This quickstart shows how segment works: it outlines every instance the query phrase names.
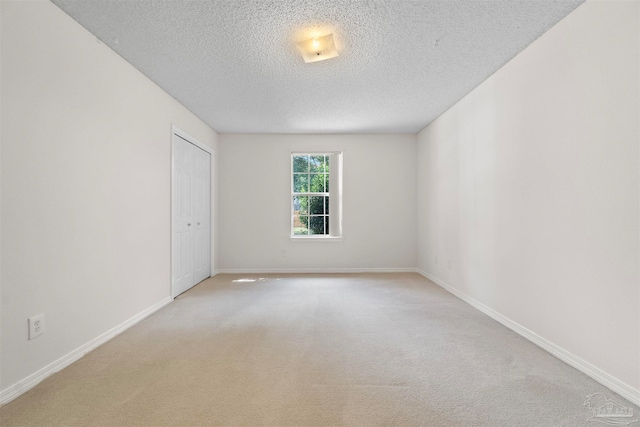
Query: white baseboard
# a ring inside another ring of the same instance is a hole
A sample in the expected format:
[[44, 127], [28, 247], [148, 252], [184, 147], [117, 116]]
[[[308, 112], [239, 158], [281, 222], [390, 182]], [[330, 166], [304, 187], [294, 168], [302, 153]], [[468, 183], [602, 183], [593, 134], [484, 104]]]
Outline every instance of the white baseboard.
[[34, 387], [48, 377], [65, 368], [81, 358], [88, 353], [100, 346], [173, 301], [172, 297], [168, 297], [146, 309], [124, 322], [76, 349], [45, 367], [12, 385], [4, 390], [0, 391], [0, 405], [6, 404]]
[[[640, 391], [628, 385], [535, 333], [499, 313], [434, 276], [422, 270], [413, 268], [339, 268], [335, 269], [224, 269], [216, 270], [212, 276], [219, 274], [271, 274], [304, 273], [385, 273], [414, 272], [421, 275], [528, 340], [566, 363], [584, 373], [631, 402], [640, 406]], [[40, 370], [4, 390], [0, 391], [0, 405], [6, 404], [32, 388], [51, 375], [61, 370], [155, 312], [172, 302], [172, 298], [168, 297], [80, 347]]]
[[586, 361], [551, 342], [471, 297], [460, 291], [434, 276], [417, 268], [415, 271], [462, 300], [505, 326], [541, 348], [571, 366], [582, 372], [631, 402], [640, 406], [640, 390], [635, 389], [627, 384], [608, 374]]
[[277, 268], [271, 269], [265, 268], [263, 269], [224, 269], [216, 270], [216, 274], [297, 274], [348, 273], [416, 273], [416, 268]]

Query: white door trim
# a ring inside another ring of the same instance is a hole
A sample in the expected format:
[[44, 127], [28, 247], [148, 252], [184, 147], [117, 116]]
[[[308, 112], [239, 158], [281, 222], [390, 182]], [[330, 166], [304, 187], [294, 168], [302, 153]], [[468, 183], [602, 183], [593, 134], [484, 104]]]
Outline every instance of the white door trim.
[[207, 152], [213, 155], [213, 149], [207, 145], [202, 143], [197, 139], [193, 137], [186, 132], [174, 125], [172, 125], [172, 135], [176, 135], [190, 143]]

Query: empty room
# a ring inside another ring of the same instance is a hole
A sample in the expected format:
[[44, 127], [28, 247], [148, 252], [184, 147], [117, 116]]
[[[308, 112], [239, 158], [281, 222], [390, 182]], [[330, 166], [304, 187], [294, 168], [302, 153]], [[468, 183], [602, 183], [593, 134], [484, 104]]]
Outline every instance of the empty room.
[[0, 0], [0, 425], [5, 426], [640, 426], [640, 2], [636, 0], [326, 0]]

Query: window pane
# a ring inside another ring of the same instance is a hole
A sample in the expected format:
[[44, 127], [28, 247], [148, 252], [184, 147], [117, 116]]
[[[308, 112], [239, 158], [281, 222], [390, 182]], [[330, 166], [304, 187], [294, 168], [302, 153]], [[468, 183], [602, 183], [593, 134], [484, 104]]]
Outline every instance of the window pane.
[[309, 234], [317, 235], [321, 235], [326, 234], [324, 226], [325, 222], [325, 217], [323, 216], [311, 216], [310, 219]]
[[294, 235], [307, 235], [308, 233], [309, 216], [303, 215], [294, 215], [294, 225], [293, 223], [294, 231]]
[[325, 166], [324, 171], [327, 173], [329, 173], [330, 167], [329, 169], [330, 163], [330, 156], [325, 156]]
[[293, 179], [294, 177], [294, 193], [308, 192], [308, 177], [310, 177], [306, 174], [294, 174]]
[[294, 156], [293, 159], [293, 171], [296, 172], [308, 172], [309, 170], [309, 156], [307, 155], [301, 155], [299, 156]]
[[310, 156], [309, 165], [310, 163], [310, 171], [313, 172], [322, 172], [324, 171], [325, 163], [325, 156], [321, 155], [317, 156]]
[[327, 192], [327, 194], [330, 190], [329, 189], [329, 173], [325, 174], [325, 192]]
[[325, 213], [324, 210], [324, 196], [310, 196], [309, 199], [309, 213], [312, 215], [321, 215]]
[[329, 206], [329, 197], [327, 197], [329, 196], [325, 197], [325, 214], [329, 214], [330, 213]]
[[325, 216], [325, 234], [330, 234], [329, 221], [330, 216]]
[[311, 174], [310, 192], [325, 192], [324, 181], [324, 174]]
[[294, 214], [308, 214], [308, 197], [306, 196], [294, 196], [293, 198], [293, 202]]

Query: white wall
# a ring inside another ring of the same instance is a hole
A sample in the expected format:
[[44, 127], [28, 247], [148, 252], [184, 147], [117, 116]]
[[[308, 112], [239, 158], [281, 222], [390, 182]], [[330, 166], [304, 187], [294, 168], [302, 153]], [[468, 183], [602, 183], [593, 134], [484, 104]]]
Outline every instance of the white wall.
[[[638, 402], [640, 385], [639, 170], [639, 60], [638, 2], [586, 2], [420, 133], [418, 137], [418, 266], [426, 273], [520, 325], [603, 372]], [[447, 264], [450, 258], [454, 262], [450, 271]]]
[[[1, 3], [2, 92], [1, 167], [1, 325], [0, 390], [7, 390], [32, 374], [136, 315], [168, 298], [170, 294], [170, 174], [171, 128], [174, 124], [212, 147], [216, 146], [217, 134], [50, 2], [5, 2]], [[45, 314], [46, 334], [31, 341], [27, 341], [27, 318], [38, 313]]]
[[[416, 135], [301, 135], [221, 134], [219, 147], [220, 215], [220, 252], [219, 265], [222, 270], [255, 270], [264, 271], [350, 269], [403, 269], [415, 267], [416, 241], [415, 167]], [[343, 178], [343, 242], [291, 242], [290, 237], [290, 151], [343, 150], [344, 173]], [[280, 256], [283, 249], [287, 256]]]

